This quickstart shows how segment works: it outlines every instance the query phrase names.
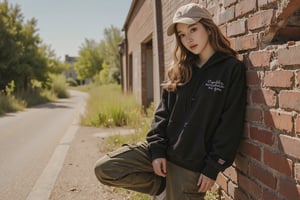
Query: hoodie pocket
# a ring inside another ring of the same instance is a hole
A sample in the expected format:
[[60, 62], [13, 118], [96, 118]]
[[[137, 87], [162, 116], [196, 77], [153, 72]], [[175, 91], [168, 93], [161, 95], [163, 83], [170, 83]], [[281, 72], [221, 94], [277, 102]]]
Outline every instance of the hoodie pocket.
[[203, 131], [199, 129], [197, 130], [196, 131], [194, 126], [190, 124], [186, 124], [178, 136], [176, 141], [172, 147], [174, 154], [179, 156], [185, 159], [186, 160], [203, 160], [203, 159], [206, 154], [206, 146], [204, 140]]

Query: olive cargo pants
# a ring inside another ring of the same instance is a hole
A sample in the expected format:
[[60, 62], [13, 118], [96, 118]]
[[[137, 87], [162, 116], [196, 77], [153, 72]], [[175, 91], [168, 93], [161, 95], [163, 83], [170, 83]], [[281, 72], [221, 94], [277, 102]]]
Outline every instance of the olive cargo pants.
[[203, 200], [205, 193], [198, 193], [197, 182], [200, 174], [180, 167], [169, 162], [167, 162], [167, 174], [166, 178], [161, 177], [156, 175], [153, 170], [151, 160], [150, 153], [148, 149], [148, 145], [146, 142], [135, 145], [125, 145], [99, 159], [96, 164], [95, 173], [99, 181], [106, 185], [124, 188], [152, 195], [160, 194], [166, 187], [167, 200]]

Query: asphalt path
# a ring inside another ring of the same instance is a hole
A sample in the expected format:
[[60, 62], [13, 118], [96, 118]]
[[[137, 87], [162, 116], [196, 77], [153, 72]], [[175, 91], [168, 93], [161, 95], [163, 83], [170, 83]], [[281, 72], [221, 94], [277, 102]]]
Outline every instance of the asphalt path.
[[76, 133], [80, 115], [84, 112], [85, 105], [87, 98], [87, 94], [76, 91], [71, 91], [71, 97], [67, 99], [61, 99], [54, 103], [50, 103], [27, 109], [24, 111], [16, 113], [9, 113], [0, 118], [0, 200], [22, 200], [47, 199], [47, 193], [50, 193], [62, 163], [68, 150], [69, 144]]

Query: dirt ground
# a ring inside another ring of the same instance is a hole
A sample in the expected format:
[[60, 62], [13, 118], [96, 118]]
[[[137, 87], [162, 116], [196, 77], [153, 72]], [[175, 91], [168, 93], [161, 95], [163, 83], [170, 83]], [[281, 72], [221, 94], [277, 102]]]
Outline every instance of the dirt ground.
[[128, 130], [120, 129], [102, 129], [90, 127], [81, 127], [74, 138], [67, 154], [64, 164], [53, 189], [49, 200], [130, 200], [127, 194], [117, 193], [115, 188], [104, 186], [97, 180], [94, 174], [94, 167], [95, 163], [102, 155], [99, 151], [99, 145], [103, 142], [103, 138], [116, 133], [128, 133]]

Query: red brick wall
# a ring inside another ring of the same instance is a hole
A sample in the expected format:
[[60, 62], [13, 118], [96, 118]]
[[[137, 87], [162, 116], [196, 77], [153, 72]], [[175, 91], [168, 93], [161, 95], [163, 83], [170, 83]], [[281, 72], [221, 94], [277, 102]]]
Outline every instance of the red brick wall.
[[[287, 17], [300, 9], [300, 0], [161, 0], [162, 10], [163, 41], [159, 41], [153, 37], [154, 47], [157, 42], [163, 42], [165, 73], [172, 62], [174, 37], [168, 37], [166, 33], [167, 27], [171, 22], [175, 11], [179, 6], [191, 2], [195, 2], [207, 8], [213, 16], [214, 20], [219, 26], [224, 35], [230, 39], [232, 47], [239, 52], [239, 57], [245, 64], [247, 68], [248, 101], [245, 121], [244, 138], [242, 142], [234, 164], [218, 176], [217, 183], [224, 198], [229, 200], [236, 199], [262, 199], [266, 200], [281, 199], [293, 200], [300, 199], [300, 41], [291, 42], [272, 43], [271, 41]], [[129, 49], [128, 53], [133, 55], [133, 91], [141, 102], [142, 97], [141, 90], [141, 43], [148, 37], [153, 35], [154, 26], [153, 5], [153, 0], [136, 0], [137, 8], [133, 12], [127, 29]], [[159, 84], [155, 83], [154, 87], [158, 90]], [[154, 52], [154, 58], [158, 56]], [[155, 70], [159, 66], [153, 66]]]
[[[165, 31], [172, 20], [174, 12], [179, 6], [189, 2], [195, 2], [207, 7], [224, 34], [229, 37], [233, 47], [240, 53], [239, 57], [245, 64], [247, 68], [248, 102], [245, 123], [244, 139], [241, 145], [234, 165], [218, 176], [217, 182], [225, 199], [287, 199], [291, 200], [300, 199], [300, 90], [300, 42], [288, 42], [280, 44], [271, 44], [269, 38], [266, 44], [264, 36], [270, 34], [270, 28], [280, 21], [277, 17], [293, 14], [286, 8], [290, 4], [295, 4], [295, 1], [273, 0], [220, 0], [176, 1], [163, 0], [163, 27]], [[168, 37], [164, 30], [165, 66], [167, 70], [172, 60], [174, 37]]]

